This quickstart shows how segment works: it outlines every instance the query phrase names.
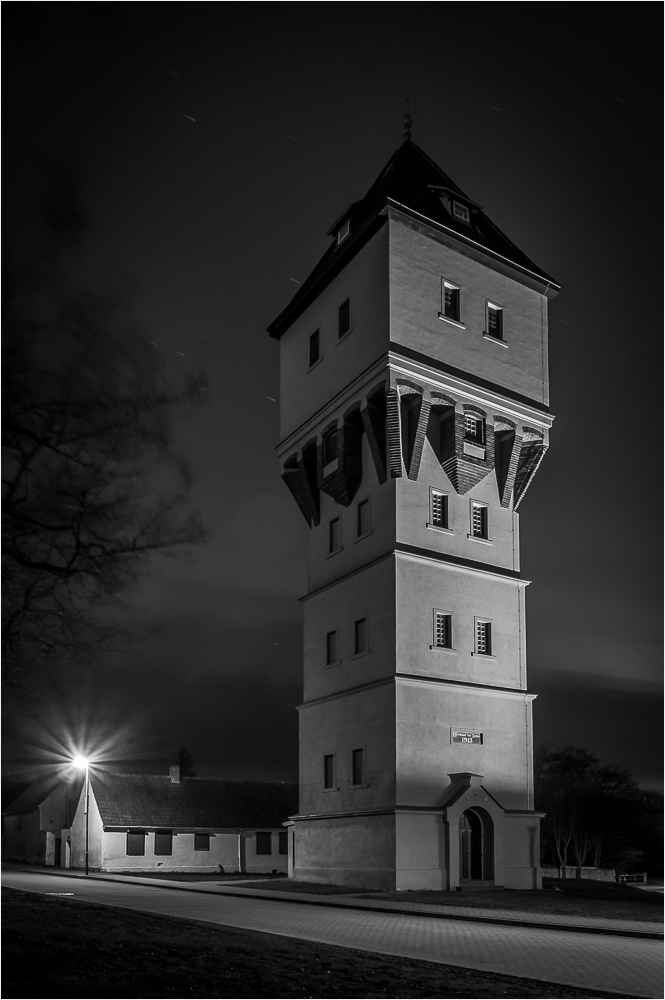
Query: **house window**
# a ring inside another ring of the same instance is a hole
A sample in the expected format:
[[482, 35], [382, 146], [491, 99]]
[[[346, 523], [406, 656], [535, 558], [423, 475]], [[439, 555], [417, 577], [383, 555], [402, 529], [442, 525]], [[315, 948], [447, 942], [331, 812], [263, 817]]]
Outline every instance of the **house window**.
[[475, 630], [475, 635], [476, 653], [482, 655], [492, 655], [492, 624], [490, 620], [476, 619]]
[[488, 509], [487, 505], [473, 501], [471, 504], [471, 536], [477, 538], [488, 539]]
[[338, 432], [336, 428], [327, 433], [323, 439], [323, 446], [322, 463], [325, 466], [337, 458], [338, 444]]
[[335, 787], [335, 754], [328, 754], [323, 756], [323, 776], [324, 788], [331, 789]]
[[317, 329], [315, 332], [310, 335], [309, 342], [309, 367], [313, 366], [320, 358], [320, 330]]
[[467, 223], [471, 222], [470, 221], [470, 216], [469, 209], [465, 206], [453, 200], [453, 216]]
[[172, 854], [173, 835], [171, 831], [159, 830], [155, 832], [154, 849], [154, 854], [157, 856], [171, 856]]
[[446, 318], [460, 323], [461, 311], [461, 289], [457, 286], [445, 280], [442, 280], [442, 315]]
[[284, 855], [288, 854], [288, 834], [285, 830], [279, 833], [279, 846], [278, 851], [280, 855]]
[[339, 660], [339, 652], [338, 633], [336, 629], [329, 631], [326, 635], [326, 665], [336, 664]]
[[145, 831], [139, 830], [131, 830], [127, 832], [126, 852], [127, 856], [145, 856]]
[[469, 411], [464, 413], [464, 434], [465, 440], [481, 445], [485, 445], [485, 419]]
[[369, 498], [358, 503], [357, 508], [357, 536], [360, 537], [370, 532], [370, 509]]
[[272, 836], [270, 832], [256, 832], [256, 855], [272, 855]]
[[210, 851], [210, 833], [194, 833], [194, 851]]
[[448, 494], [438, 490], [430, 489], [430, 521], [433, 526], [443, 528], [448, 528]]
[[339, 307], [338, 330], [338, 334], [339, 338], [343, 337], [351, 328], [350, 313], [350, 300], [346, 299]]
[[438, 648], [452, 649], [452, 613], [434, 609], [434, 626], [433, 645]]
[[499, 340], [503, 340], [503, 308], [490, 302], [489, 302], [487, 304], [487, 335]]
[[356, 621], [354, 627], [354, 651], [356, 655], [363, 653], [368, 651], [368, 636], [367, 621], [365, 617]]
[[365, 752], [363, 748], [352, 750], [352, 785], [361, 785], [365, 783]]
[[337, 236], [337, 241], [338, 245], [349, 235], [350, 229], [350, 222], [347, 218], [344, 222], [338, 231]]
[[341, 525], [340, 518], [336, 517], [329, 522], [329, 553], [333, 553], [339, 551], [341, 548]]

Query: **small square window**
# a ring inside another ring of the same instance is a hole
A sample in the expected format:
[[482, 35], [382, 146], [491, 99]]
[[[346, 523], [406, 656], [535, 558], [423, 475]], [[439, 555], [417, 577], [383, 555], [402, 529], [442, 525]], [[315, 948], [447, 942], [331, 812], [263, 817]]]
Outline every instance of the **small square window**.
[[346, 299], [339, 307], [338, 330], [338, 334], [339, 338], [343, 337], [351, 328], [350, 311], [350, 300]]
[[357, 536], [360, 537], [370, 532], [370, 508], [369, 499], [366, 499], [358, 503], [357, 508]]
[[284, 831], [279, 832], [279, 854], [284, 855], [288, 854], [288, 832]]
[[464, 434], [465, 440], [481, 445], [485, 445], [485, 419], [467, 410], [464, 415]]
[[461, 311], [461, 289], [457, 286], [445, 280], [442, 280], [442, 315], [446, 318], [460, 323]]
[[338, 454], [338, 430], [335, 428], [325, 434], [322, 446], [322, 463], [324, 467], [336, 459]]
[[336, 517], [329, 522], [329, 553], [333, 553], [339, 551], [341, 548], [341, 525], [340, 518]]
[[470, 213], [468, 208], [458, 202], [453, 201], [453, 216], [467, 223], [471, 222], [470, 221]]
[[272, 855], [272, 836], [270, 832], [256, 832], [256, 855]]
[[484, 539], [488, 539], [488, 506], [474, 501], [471, 504], [471, 533], [472, 537]]
[[482, 655], [492, 655], [492, 622], [488, 620], [476, 619], [475, 628], [475, 653]]
[[487, 335], [499, 340], [503, 340], [503, 308], [492, 303], [487, 302]]
[[356, 621], [354, 625], [354, 653], [357, 655], [368, 651], [368, 636], [367, 619], [363, 618]]
[[194, 833], [194, 851], [210, 851], [210, 833]]
[[313, 366], [320, 358], [320, 330], [317, 329], [315, 332], [310, 335], [309, 342], [309, 367]]
[[157, 856], [172, 856], [173, 833], [170, 831], [159, 830], [155, 832], [154, 847], [154, 854]]
[[452, 613], [438, 610], [434, 609], [434, 626], [433, 645], [438, 648], [453, 649], [452, 634]]
[[126, 847], [126, 852], [127, 856], [145, 856], [145, 831], [130, 830], [127, 834]]
[[335, 754], [328, 754], [323, 756], [323, 778], [324, 788], [335, 788]]
[[338, 231], [337, 236], [337, 241], [338, 245], [349, 235], [350, 229], [350, 222], [347, 218], [344, 222]]
[[365, 752], [363, 748], [352, 750], [352, 785], [361, 785], [365, 783]]
[[326, 635], [326, 665], [336, 664], [339, 660], [339, 654], [338, 633], [336, 629], [329, 631]]
[[443, 528], [448, 528], [448, 494], [438, 490], [430, 489], [430, 521], [433, 526]]

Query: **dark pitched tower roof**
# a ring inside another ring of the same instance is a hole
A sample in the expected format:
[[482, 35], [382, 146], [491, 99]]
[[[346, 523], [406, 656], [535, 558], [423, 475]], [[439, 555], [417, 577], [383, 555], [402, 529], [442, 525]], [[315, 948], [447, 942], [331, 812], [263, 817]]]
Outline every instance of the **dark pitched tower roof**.
[[91, 776], [91, 784], [104, 826], [171, 827], [190, 828], [280, 827], [290, 816], [298, 812], [298, 785], [289, 783], [195, 778], [185, 778], [173, 783], [169, 777], [160, 775], [106, 773]]
[[[336, 239], [286, 308], [268, 328], [270, 335], [279, 338], [288, 327], [350, 259], [385, 222], [385, 216], [381, 214], [386, 207], [392, 207], [419, 221], [432, 225], [472, 252], [481, 253], [545, 285], [558, 290], [558, 284], [518, 249], [484, 213], [481, 206], [468, 197], [462, 190], [423, 150], [407, 139], [394, 154], [362, 200], [352, 203], [327, 232]], [[348, 220], [350, 227], [349, 236], [338, 245], [336, 237], [340, 227]], [[468, 210], [468, 222], [454, 216], [454, 201]]]

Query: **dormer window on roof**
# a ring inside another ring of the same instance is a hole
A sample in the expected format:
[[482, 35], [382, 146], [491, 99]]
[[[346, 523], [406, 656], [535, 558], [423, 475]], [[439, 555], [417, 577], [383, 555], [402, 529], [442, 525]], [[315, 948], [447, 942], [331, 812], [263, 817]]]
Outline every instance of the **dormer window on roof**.
[[347, 218], [343, 223], [339, 229], [337, 233], [337, 245], [341, 244], [345, 238], [349, 236], [350, 230], [350, 222]]
[[468, 224], [470, 223], [470, 213], [468, 207], [456, 201], [453, 201], [453, 216]]

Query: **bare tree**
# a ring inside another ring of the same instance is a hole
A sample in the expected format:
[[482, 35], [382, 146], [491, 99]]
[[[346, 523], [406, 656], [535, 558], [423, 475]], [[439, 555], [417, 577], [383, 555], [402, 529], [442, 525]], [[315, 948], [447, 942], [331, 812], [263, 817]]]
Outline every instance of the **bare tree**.
[[[171, 390], [161, 375], [161, 363], [153, 347], [133, 331], [123, 318], [118, 295], [86, 293], [68, 286], [51, 245], [36, 268], [13, 271], [5, 283], [3, 351], [3, 682], [15, 690], [35, 690], [55, 667], [72, 660], [87, 661], [109, 646], [115, 632], [99, 613], [143, 573], [152, 554], [178, 551], [177, 547], [203, 540], [205, 533], [198, 516], [187, 509], [188, 470], [171, 452], [169, 417], [175, 405], [199, 401], [202, 380], [194, 377], [178, 391]], [[49, 223], [61, 241], [63, 224], [69, 242], [83, 228], [74, 209], [67, 213], [67, 202], [55, 206], [55, 222]]]

